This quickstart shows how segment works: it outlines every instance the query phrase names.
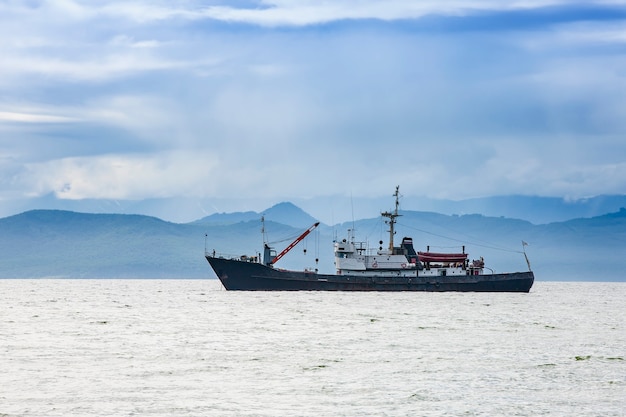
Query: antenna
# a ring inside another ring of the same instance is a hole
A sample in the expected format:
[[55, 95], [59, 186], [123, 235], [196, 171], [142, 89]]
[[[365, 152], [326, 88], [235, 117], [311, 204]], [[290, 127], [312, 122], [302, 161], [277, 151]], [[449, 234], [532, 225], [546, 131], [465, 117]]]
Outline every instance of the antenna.
[[528, 268], [529, 271], [532, 271], [530, 263], [527, 255], [525, 250], [525, 246], [529, 246], [527, 245], [529, 244], [522, 240], [522, 245], [523, 251], [522, 251], [524, 255]]
[[261, 221], [262, 225], [261, 230], [263, 242], [263, 245], [265, 248], [267, 240], [266, 235], [265, 222], [264, 213], [261, 218]]
[[355, 227], [355, 224], [354, 209], [353, 197], [352, 190], [351, 191], [351, 206], [352, 224], [352, 228], [354, 231]]

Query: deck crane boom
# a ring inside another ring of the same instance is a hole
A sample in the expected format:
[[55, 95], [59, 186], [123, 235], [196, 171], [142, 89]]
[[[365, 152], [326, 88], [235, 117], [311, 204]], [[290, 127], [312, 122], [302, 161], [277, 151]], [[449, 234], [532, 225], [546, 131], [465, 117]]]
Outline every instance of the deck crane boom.
[[301, 241], [312, 231], [320, 224], [320, 222], [316, 222], [297, 238], [281, 252], [275, 257], [270, 261], [270, 265], [274, 264], [279, 260], [286, 254]]

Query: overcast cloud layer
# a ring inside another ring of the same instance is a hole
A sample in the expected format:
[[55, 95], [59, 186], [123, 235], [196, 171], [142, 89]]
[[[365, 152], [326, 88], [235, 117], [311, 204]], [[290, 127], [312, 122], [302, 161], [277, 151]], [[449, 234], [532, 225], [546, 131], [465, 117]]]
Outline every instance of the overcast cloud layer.
[[0, 205], [14, 200], [53, 194], [62, 199], [138, 199], [172, 197], [289, 200], [331, 195], [388, 196], [399, 183], [405, 195], [455, 199], [510, 194], [553, 196], [570, 198], [626, 193], [626, 7], [623, 2], [519, 1], [228, 1], [0, 0]]

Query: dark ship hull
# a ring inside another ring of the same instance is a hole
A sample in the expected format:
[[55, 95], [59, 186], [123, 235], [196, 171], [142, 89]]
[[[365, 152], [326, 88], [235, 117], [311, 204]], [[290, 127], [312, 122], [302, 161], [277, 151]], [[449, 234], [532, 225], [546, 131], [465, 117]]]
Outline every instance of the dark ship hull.
[[446, 291], [467, 292], [528, 292], [534, 283], [534, 276], [533, 271], [493, 274], [418, 277], [416, 269], [416, 275], [411, 277], [361, 276], [320, 274], [314, 272], [281, 270], [260, 263], [216, 257], [206, 255], [207, 260], [224, 286], [227, 290], [290, 291], [412, 291], [442, 292]]

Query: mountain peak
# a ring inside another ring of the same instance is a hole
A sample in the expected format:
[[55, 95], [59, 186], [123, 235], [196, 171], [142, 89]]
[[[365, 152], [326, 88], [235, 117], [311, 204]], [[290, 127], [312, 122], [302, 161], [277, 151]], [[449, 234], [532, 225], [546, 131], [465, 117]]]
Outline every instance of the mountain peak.
[[201, 224], [228, 225], [241, 222], [255, 221], [259, 221], [263, 215], [267, 221], [271, 221], [289, 226], [298, 228], [307, 227], [314, 223], [316, 220], [297, 206], [290, 202], [281, 202], [259, 213], [252, 211], [229, 213], [216, 213], [191, 223], [194, 224]]
[[298, 228], [310, 226], [317, 221], [317, 220], [291, 202], [281, 202], [265, 210], [263, 214], [266, 220], [268, 220]]

